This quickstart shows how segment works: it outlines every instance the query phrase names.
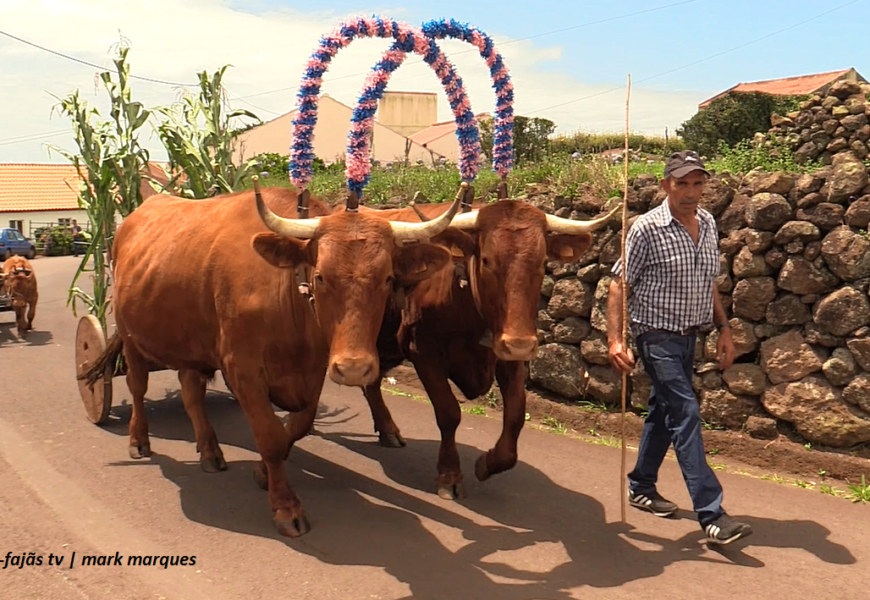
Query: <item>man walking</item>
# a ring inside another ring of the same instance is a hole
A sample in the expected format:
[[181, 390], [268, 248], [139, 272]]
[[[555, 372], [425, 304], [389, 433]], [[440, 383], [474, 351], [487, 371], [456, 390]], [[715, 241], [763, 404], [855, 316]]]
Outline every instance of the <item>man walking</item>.
[[717, 351], [720, 369], [727, 369], [734, 360], [734, 346], [725, 312], [715, 282], [719, 269], [718, 229], [713, 216], [698, 205], [709, 174], [696, 152], [684, 151], [672, 155], [667, 162], [661, 184], [668, 197], [661, 205], [639, 217], [630, 229], [626, 241], [627, 269], [624, 275], [621, 257], [613, 267], [607, 309], [607, 328], [610, 362], [615, 369], [628, 372], [634, 367], [633, 352], [621, 344], [623, 279], [628, 284], [629, 325], [645, 370], [652, 381], [652, 390], [635, 468], [629, 475], [629, 504], [663, 517], [672, 515], [678, 508], [656, 490], [657, 475], [669, 447], [672, 443], [699, 522], [709, 542], [727, 544], [751, 534], [751, 527], [728, 516], [722, 507], [723, 488], [706, 461], [699, 408], [692, 385], [693, 366], [697, 333], [719, 328]]

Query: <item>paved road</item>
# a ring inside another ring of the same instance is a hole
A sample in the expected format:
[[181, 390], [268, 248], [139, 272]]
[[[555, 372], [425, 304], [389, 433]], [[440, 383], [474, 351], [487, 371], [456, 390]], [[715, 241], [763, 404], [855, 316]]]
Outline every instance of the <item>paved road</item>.
[[[870, 554], [870, 508], [798, 488], [722, 473], [729, 511], [753, 523], [754, 536], [719, 553], [706, 547], [691, 513], [667, 521], [629, 509], [627, 526], [620, 523], [619, 481], [620, 451], [528, 428], [522, 433], [520, 465], [482, 485], [473, 478], [473, 460], [497, 438], [499, 421], [466, 413], [457, 436], [467, 476], [468, 499], [459, 504], [443, 501], [433, 494], [437, 431], [429, 405], [403, 397], [386, 398], [409, 444], [400, 450], [378, 448], [361, 392], [327, 383], [317, 427], [324, 435], [301, 440], [286, 465], [290, 480], [308, 510], [313, 530], [298, 541], [282, 538], [273, 531], [265, 494], [252, 481], [251, 468], [257, 458], [251, 433], [241, 410], [218, 385], [210, 394], [208, 410], [230, 467], [225, 473], [205, 474], [199, 468], [191, 426], [183, 410], [173, 372], [153, 373], [147, 399], [154, 456], [141, 462], [128, 459], [126, 429], [130, 414], [129, 394], [122, 378], [116, 380], [112, 422], [101, 428], [86, 421], [74, 379], [73, 343], [76, 320], [64, 303], [75, 260], [68, 257], [36, 259], [41, 295], [34, 331], [26, 342], [15, 341], [12, 313], [0, 313], [0, 596], [12, 599], [271, 599], [560, 600], [570, 598], [696, 599], [780, 597], [797, 593], [807, 597], [845, 598], [865, 590]], [[80, 566], [82, 554], [123, 555], [196, 556], [194, 566]], [[667, 460], [661, 476], [661, 490], [685, 507], [691, 507], [677, 465]], [[64, 556], [64, 564], [2, 568], [6, 552]]]

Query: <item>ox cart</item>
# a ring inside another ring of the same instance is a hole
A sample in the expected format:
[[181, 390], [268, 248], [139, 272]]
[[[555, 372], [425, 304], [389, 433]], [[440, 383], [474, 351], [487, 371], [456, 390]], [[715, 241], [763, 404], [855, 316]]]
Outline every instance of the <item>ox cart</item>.
[[12, 299], [10, 295], [6, 292], [5, 287], [0, 280], [0, 312], [11, 311], [13, 310], [12, 305]]
[[[102, 379], [91, 386], [87, 380], [78, 379], [77, 382], [87, 418], [94, 424], [101, 424], [107, 420], [112, 403], [112, 378], [116, 375], [121, 375], [124, 367], [111, 363], [106, 365]], [[85, 315], [79, 321], [77, 326], [75, 344], [75, 359], [77, 376], [87, 371], [90, 366], [94, 364], [107, 347], [107, 336], [99, 320], [93, 315]]]
[[[76, 332], [75, 347], [75, 358], [77, 381], [86, 416], [93, 423], [99, 425], [106, 421], [112, 405], [113, 395], [112, 379], [117, 376], [126, 376], [126, 365], [120, 356], [117, 363], [110, 363], [106, 365], [101, 379], [93, 384], [77, 378], [95, 364], [107, 347], [108, 337], [99, 320], [94, 315], [85, 315], [79, 321]], [[151, 364], [148, 372], [155, 372], [167, 370], [163, 365]], [[11, 300], [9, 309], [2, 308], [3, 297], [0, 297], [0, 310], [11, 310]], [[224, 383], [232, 394], [229, 384], [224, 376]]]

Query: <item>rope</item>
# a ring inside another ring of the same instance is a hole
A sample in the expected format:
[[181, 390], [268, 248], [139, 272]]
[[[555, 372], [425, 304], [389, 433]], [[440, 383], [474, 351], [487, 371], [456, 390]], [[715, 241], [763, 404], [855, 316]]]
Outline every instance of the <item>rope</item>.
[[370, 155], [371, 131], [375, 113], [392, 74], [404, 61], [409, 50], [423, 55], [423, 59], [433, 70], [439, 78], [446, 93], [457, 124], [457, 134], [460, 150], [459, 169], [461, 180], [473, 183], [478, 173], [480, 153], [479, 130], [462, 80], [434, 40], [427, 38], [420, 29], [414, 29], [391, 46], [372, 70], [366, 80], [357, 104], [353, 111], [351, 131], [348, 136], [346, 171], [348, 190], [354, 192], [361, 198], [363, 189], [369, 181], [371, 166]]
[[435, 39], [453, 38], [467, 42], [478, 48], [480, 54], [489, 68], [496, 96], [493, 139], [493, 170], [505, 180], [513, 165], [514, 154], [513, 139], [513, 103], [514, 99], [513, 86], [507, 69], [491, 38], [481, 30], [473, 26], [460, 23], [453, 19], [446, 19], [441, 21], [433, 20], [423, 24], [422, 31], [429, 37]]

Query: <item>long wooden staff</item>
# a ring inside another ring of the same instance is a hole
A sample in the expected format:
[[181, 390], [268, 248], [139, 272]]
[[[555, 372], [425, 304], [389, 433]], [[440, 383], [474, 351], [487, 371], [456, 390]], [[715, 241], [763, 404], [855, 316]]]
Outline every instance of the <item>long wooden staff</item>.
[[[628, 78], [626, 101], [625, 133], [624, 172], [624, 194], [622, 212], [622, 233], [621, 246], [623, 282], [622, 297], [622, 326], [621, 337], [623, 352], [627, 347], [628, 309], [628, 288], [627, 279], [628, 271], [626, 247], [628, 208], [628, 190], [629, 182], [628, 178], [629, 164], [629, 106], [631, 87], [631, 77], [629, 73]], [[626, 505], [627, 501], [626, 480], [626, 460], [627, 456], [626, 437], [627, 384], [628, 373], [622, 372], [621, 409], [622, 422], [621, 435], [621, 459], [620, 482], [621, 512], [622, 523], [626, 523]]]

